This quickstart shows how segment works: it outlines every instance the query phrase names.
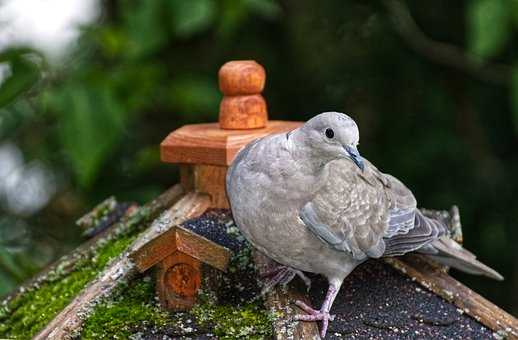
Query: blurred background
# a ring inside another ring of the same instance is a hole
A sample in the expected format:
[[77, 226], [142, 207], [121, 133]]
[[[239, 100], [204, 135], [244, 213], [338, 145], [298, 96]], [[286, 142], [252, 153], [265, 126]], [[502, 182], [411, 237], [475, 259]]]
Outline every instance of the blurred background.
[[0, 295], [5, 294], [50, 262], [82, 243], [81, 231], [73, 222], [107, 196], [116, 195], [119, 200], [145, 202], [178, 181], [176, 167], [160, 163], [158, 144], [170, 131], [184, 124], [217, 120], [220, 95], [217, 85], [217, 71], [224, 62], [235, 59], [255, 59], [267, 69], [266, 95], [272, 119], [305, 120], [322, 111], [335, 110], [351, 114], [361, 126], [361, 153], [384, 171], [399, 177], [412, 189], [423, 207], [445, 209], [456, 203], [460, 208], [466, 246], [507, 278], [503, 283], [466, 275], [453, 275], [512, 313], [518, 316], [518, 178], [518, 2], [511, 0], [431, 1], [408, 2], [395, 0], [365, 1], [336, 0], [321, 2], [306, 0], [164, 0], [142, 1], [116, 0], [0, 0]]

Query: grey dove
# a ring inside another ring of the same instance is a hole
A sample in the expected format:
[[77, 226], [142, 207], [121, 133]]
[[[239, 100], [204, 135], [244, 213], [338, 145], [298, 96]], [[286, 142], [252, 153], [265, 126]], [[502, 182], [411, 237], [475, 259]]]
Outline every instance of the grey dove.
[[300, 301], [295, 302], [306, 314], [297, 316], [301, 321], [322, 321], [321, 336], [325, 337], [328, 324], [331, 319], [330, 309], [344, 279], [360, 264], [370, 258], [402, 255], [409, 252], [421, 252], [440, 262], [468, 273], [483, 275], [499, 280], [504, 278], [497, 272], [476, 260], [474, 255], [449, 238], [447, 226], [441, 221], [424, 216], [417, 206], [415, 197], [405, 185], [393, 176], [381, 172], [358, 153], [359, 133], [357, 123], [347, 115], [336, 112], [327, 112], [315, 116], [299, 128], [288, 133], [272, 135], [252, 142], [238, 153], [227, 174], [227, 193], [235, 223], [249, 242], [261, 252], [280, 264], [267, 285], [286, 284], [297, 274], [308, 283], [308, 279], [302, 272], [318, 273], [328, 278], [329, 288], [321, 308], [317, 310]]

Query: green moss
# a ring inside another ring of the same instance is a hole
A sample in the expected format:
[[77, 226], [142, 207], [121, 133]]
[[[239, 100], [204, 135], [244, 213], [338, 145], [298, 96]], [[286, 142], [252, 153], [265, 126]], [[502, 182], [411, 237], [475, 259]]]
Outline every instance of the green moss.
[[[169, 313], [161, 310], [155, 298], [154, 284], [149, 280], [141, 279], [135, 280], [128, 286], [120, 286], [111, 299], [102, 302], [96, 306], [85, 322], [81, 337], [89, 339], [108, 338], [126, 338], [133, 334], [150, 330], [177, 337], [211, 333], [223, 339], [245, 338], [258, 339], [271, 337], [273, 316], [263, 308], [262, 302], [254, 297], [242, 299], [240, 293], [244, 288], [240, 279], [247, 275], [253, 277], [253, 268], [251, 268], [249, 252], [245, 249], [232, 257], [230, 273], [222, 275], [223, 295], [233, 297], [225, 302], [217, 302], [214, 291], [200, 294], [197, 305], [193, 308], [192, 313]], [[149, 215], [148, 210], [140, 209], [138, 213], [119, 227], [116, 238], [100, 241], [91, 251], [81, 254], [81, 258], [69, 270], [65, 264], [46, 277], [39, 286], [20, 294], [0, 307], [0, 338], [15, 338], [24, 339], [31, 338], [45, 326], [91, 281], [99, 274], [111, 260], [120, 254], [134, 241]]]
[[210, 333], [221, 339], [234, 339], [238, 338], [255, 339], [271, 338], [273, 331], [272, 323], [275, 317], [264, 308], [263, 301], [254, 294], [241, 294], [243, 278], [250, 283], [255, 282], [255, 274], [250, 266], [249, 253], [248, 249], [244, 249], [232, 256], [231, 262], [234, 273], [220, 274], [221, 284], [214, 292], [207, 287], [216, 288], [213, 284], [204, 284], [205, 289], [199, 292], [197, 303], [189, 313], [170, 313], [161, 309], [155, 297], [155, 288], [151, 279], [136, 279], [128, 286], [120, 287], [110, 300], [105, 301], [95, 307], [92, 313], [85, 322], [81, 337], [87, 339], [98, 339], [127, 338], [135, 334], [151, 334], [159, 339], [162, 335], [174, 338], [192, 337]]
[[272, 323], [275, 317], [264, 308], [262, 301], [257, 300], [246, 303], [240, 306], [224, 305], [218, 305], [214, 299], [205, 295], [201, 295], [198, 304], [192, 309], [192, 313], [200, 325], [212, 328], [212, 332], [221, 339], [234, 339], [238, 338], [255, 339], [259, 339], [270, 338], [273, 334]]
[[74, 264], [73, 270], [65, 274], [55, 273], [37, 287], [20, 294], [0, 308], [0, 337], [28, 339], [33, 336], [54, 318], [88, 283], [93, 280], [109, 261], [124, 251], [136, 237], [133, 233], [121, 236], [117, 239], [108, 241], [97, 249], [95, 253], [80, 260]]
[[126, 288], [121, 288], [113, 300], [102, 303], [95, 307], [94, 311], [85, 322], [81, 336], [82, 339], [102, 339], [127, 338], [137, 330], [143, 326], [150, 327], [163, 327], [170, 323], [170, 317], [168, 313], [161, 310], [156, 303], [154, 299], [154, 286], [151, 282], [143, 280], [138, 280], [133, 284]]
[[237, 338], [258, 339], [271, 338], [273, 316], [266, 311], [259, 300], [243, 304], [242, 306], [222, 305], [217, 304], [215, 298], [210, 298], [205, 294], [200, 294], [199, 301], [189, 314], [185, 313], [169, 313], [160, 308], [155, 298], [155, 288], [151, 280], [140, 279], [127, 286], [121, 287], [111, 300], [103, 302], [95, 307], [94, 311], [85, 321], [81, 335], [81, 339], [107, 339], [120, 338], [125, 339], [134, 334], [151, 330], [155, 334], [166, 334], [170, 336], [192, 336], [196, 334], [211, 333], [222, 339], [233, 339]]

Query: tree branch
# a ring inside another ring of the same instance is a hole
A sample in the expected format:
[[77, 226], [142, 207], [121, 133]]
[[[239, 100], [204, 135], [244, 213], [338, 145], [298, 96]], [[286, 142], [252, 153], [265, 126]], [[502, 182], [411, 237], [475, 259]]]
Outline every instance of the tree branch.
[[512, 74], [512, 67], [501, 64], [483, 64], [482, 61], [473, 56], [471, 56], [457, 46], [433, 40], [426, 36], [418, 26], [412, 16], [408, 8], [404, 2], [397, 0], [383, 0], [382, 3], [387, 10], [391, 20], [397, 32], [406, 43], [415, 51], [433, 62], [450, 67], [465, 72], [478, 79], [487, 82], [500, 85], [508, 85]]

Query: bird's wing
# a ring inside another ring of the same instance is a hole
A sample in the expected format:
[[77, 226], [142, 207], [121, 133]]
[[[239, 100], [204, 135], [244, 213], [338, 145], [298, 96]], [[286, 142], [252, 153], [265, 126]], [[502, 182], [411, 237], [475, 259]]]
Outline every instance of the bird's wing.
[[417, 208], [415, 198], [410, 190], [396, 178], [388, 174], [383, 174], [389, 183], [385, 190], [391, 202], [389, 210], [390, 217], [387, 229], [384, 236], [385, 248], [385, 252], [382, 256], [395, 256], [404, 254], [419, 249], [426, 251], [428, 245], [435, 240], [443, 235], [447, 234], [447, 226], [441, 221], [424, 216]]
[[425, 217], [416, 207], [416, 200], [412, 193], [406, 186], [393, 176], [382, 173], [365, 159], [365, 172], [358, 171], [346, 161], [336, 161], [328, 164], [328, 174], [321, 189], [316, 193], [312, 200], [306, 203], [301, 210], [299, 215], [307, 227], [321, 239], [336, 249], [342, 251], [350, 252], [354, 258], [360, 260], [368, 257], [395, 256], [419, 249], [446, 233], [446, 227], [442, 222]]
[[385, 244], [383, 238], [388, 227], [390, 219], [389, 207], [390, 203], [383, 189], [387, 184], [384, 178], [379, 176], [377, 170], [370, 163], [366, 163], [364, 172], [357, 171], [354, 164], [345, 160], [338, 160], [326, 164], [326, 175], [323, 179], [322, 185], [310, 201], [305, 204], [299, 212], [299, 216], [307, 227], [322, 240], [339, 251], [349, 252], [356, 259], [361, 260], [367, 257], [381, 257], [385, 250]]

